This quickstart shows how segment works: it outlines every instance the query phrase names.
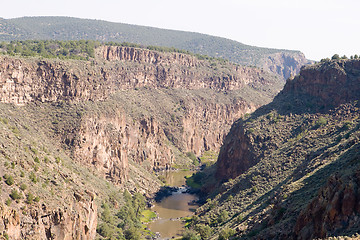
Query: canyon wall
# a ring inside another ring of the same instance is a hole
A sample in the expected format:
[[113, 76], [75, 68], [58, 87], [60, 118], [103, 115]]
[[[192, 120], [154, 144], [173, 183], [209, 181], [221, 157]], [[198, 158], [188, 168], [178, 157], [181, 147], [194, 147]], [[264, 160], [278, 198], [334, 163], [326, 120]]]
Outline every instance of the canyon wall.
[[[121, 184], [129, 180], [129, 159], [136, 164], [142, 166], [148, 171], [169, 169], [178, 162], [175, 152], [175, 148], [182, 153], [193, 152], [198, 156], [207, 151], [218, 151], [222, 143], [224, 137], [227, 133], [234, 119], [241, 117], [245, 113], [249, 113], [257, 107], [241, 100], [232, 104], [218, 103], [207, 103], [199, 98], [194, 97], [191, 101], [184, 101], [183, 106], [185, 110], [174, 119], [169, 119], [165, 121], [155, 114], [136, 118], [129, 116], [121, 109], [109, 112], [103, 111], [101, 115], [90, 113], [84, 115], [81, 120], [80, 128], [73, 137], [65, 134], [66, 142], [71, 143], [74, 153], [74, 157], [83, 164], [93, 167], [114, 183]], [[162, 114], [170, 115], [173, 113], [166, 111]]]
[[303, 68], [299, 75], [294, 78], [289, 80], [285, 86], [282, 94], [287, 94], [300, 95], [300, 94], [314, 98], [316, 102], [315, 104], [327, 109], [338, 106], [341, 104], [356, 100], [360, 98], [359, 74], [360, 64], [360, 60], [347, 61], [345, 60], [340, 60], [338, 61], [331, 61], [306, 67]]
[[[150, 113], [136, 119], [124, 110], [126, 102], [121, 110], [115, 114], [101, 113], [97, 115], [85, 114], [80, 118], [81, 126], [77, 129], [63, 129], [62, 141], [71, 147], [75, 158], [79, 162], [93, 166], [114, 182], [122, 183], [128, 179], [128, 158], [137, 163], [147, 162], [149, 167], [155, 170], [168, 169], [174, 162], [173, 146], [183, 152], [192, 152], [199, 156], [206, 150], [218, 151], [224, 137], [234, 120], [264, 104], [278, 89], [278, 84], [276, 79], [262, 70], [225, 63], [212, 62], [200, 60], [193, 56], [180, 53], [162, 53], [145, 49], [122, 47], [103, 46], [96, 49], [97, 61], [88, 62], [82, 61], [71, 61], [24, 59], [1, 56], [0, 61], [0, 102], [24, 105], [29, 102], [53, 102], [68, 101], [72, 103], [87, 101], [107, 101], [111, 95], [118, 92], [144, 88], [156, 89], [211, 90], [210, 95], [221, 95], [229, 102], [225, 103], [214, 101], [210, 103], [203, 97], [195, 96], [188, 99], [182, 109], [182, 114], [177, 117], [177, 127], [165, 127], [175, 119], [162, 120]], [[240, 91], [246, 87], [250, 88], [259, 94], [258, 99], [264, 99], [255, 103], [231, 92]], [[268, 85], [266, 92], [257, 89]], [[167, 111], [168, 118], [175, 113]]]
[[174, 53], [163, 53], [142, 49], [118, 47], [102, 47], [97, 50], [99, 56], [104, 56], [104, 61], [97, 62], [46, 60], [24, 59], [2, 56], [0, 58], [0, 102], [22, 104], [33, 101], [39, 101], [43, 102], [65, 100], [77, 101], [96, 100], [103, 100], [111, 94], [119, 90], [123, 90], [144, 87], [160, 88], [165, 87], [187, 89], [195, 89], [238, 90], [247, 85], [253, 85], [274, 84], [276, 80], [270, 75], [259, 69], [226, 64], [221, 71], [212, 68], [209, 62], [197, 60], [193, 56]]
[[6, 232], [9, 239], [17, 240], [26, 239], [37, 239], [46, 240], [51, 239], [58, 240], [89, 239], [87, 240], [95, 239], [96, 235], [97, 217], [97, 206], [94, 204], [93, 199], [85, 194], [74, 193], [70, 200], [71, 204], [65, 208], [50, 208], [44, 203], [40, 206], [30, 206], [25, 212], [19, 209], [16, 209], [0, 204], [0, 232]]
[[294, 229], [297, 239], [302, 239], [325, 238], [337, 232], [344, 232], [353, 230], [357, 231], [360, 223], [360, 192], [359, 188], [360, 180], [360, 170], [358, 170], [352, 175], [343, 179], [340, 175], [334, 175], [329, 178], [326, 185], [321, 189], [317, 195], [299, 215]]
[[297, 75], [300, 71], [301, 67], [305, 65], [312, 64], [312, 61], [306, 59], [303, 53], [299, 52], [279, 52], [277, 53], [269, 54], [269, 55], [261, 59], [257, 65], [258, 66], [273, 73], [277, 74], [286, 80], [290, 77]]

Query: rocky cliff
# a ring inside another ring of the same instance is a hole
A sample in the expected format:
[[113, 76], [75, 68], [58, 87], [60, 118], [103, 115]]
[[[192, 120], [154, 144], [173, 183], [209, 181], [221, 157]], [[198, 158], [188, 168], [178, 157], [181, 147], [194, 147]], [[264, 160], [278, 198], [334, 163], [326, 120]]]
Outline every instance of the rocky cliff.
[[358, 75], [359, 77], [360, 61], [358, 60], [349, 61], [343, 60], [338, 61], [330, 61], [303, 68], [300, 74], [294, 78], [288, 81], [284, 88], [283, 94], [303, 95], [304, 96], [313, 98], [314, 103], [313, 104], [319, 107], [329, 109], [351, 101], [360, 99], [360, 89]]
[[[359, 190], [360, 176], [359, 168], [356, 172], [355, 168], [352, 176], [343, 177], [338, 174], [331, 176], [325, 186], [320, 190], [318, 194], [299, 215], [295, 227], [295, 233], [298, 239], [302, 239], [325, 238], [340, 233], [348, 233], [353, 234], [357, 232], [360, 221], [360, 194]], [[359, 160], [359, 154], [355, 157]]]
[[297, 75], [300, 71], [301, 67], [308, 65], [313, 63], [313, 61], [307, 60], [302, 52], [277, 52], [269, 55], [262, 58], [257, 65], [268, 71], [279, 75], [286, 81], [289, 77]]
[[2, 205], [0, 207], [0, 231], [6, 233], [9, 239], [19, 240], [22, 239], [40, 239], [44, 240], [49, 239], [69, 239], [94, 239], [96, 235], [97, 215], [97, 208], [93, 201], [85, 198], [82, 195], [75, 193], [71, 204], [64, 209], [60, 208], [56, 209], [48, 209], [45, 202], [40, 206], [33, 206], [24, 211], [12, 208]]
[[[166, 87], [186, 89], [195, 89], [236, 90], [241, 89], [248, 85], [260, 86], [265, 85], [279, 85], [273, 77], [261, 70], [227, 64], [223, 65], [215, 62], [213, 66], [207, 61], [200, 61], [189, 55], [165, 53], [161, 55], [159, 52], [141, 49], [118, 47], [102, 47], [97, 50], [100, 57], [110, 60], [112, 62], [104, 61], [94, 62], [21, 59], [2, 56], [0, 60], [0, 83], [1, 89], [0, 102], [22, 104], [33, 101], [49, 101], [70, 100], [74, 101], [89, 100], [103, 100], [110, 94], [120, 90], [132, 89], [142, 87], [148, 87], [157, 88]], [[214, 69], [219, 64], [219, 69]]]
[[[224, 141], [218, 159], [222, 159], [217, 162], [217, 168], [216, 177], [220, 179], [231, 179], [235, 178], [244, 172], [257, 163], [257, 159], [254, 154], [252, 147], [252, 139], [245, 133], [245, 129], [237, 123], [237, 128], [231, 129]], [[241, 158], [241, 161], [234, 161], [234, 159], [238, 159]]]
[[[288, 81], [284, 88], [271, 103], [258, 109], [248, 117], [240, 119], [234, 123], [221, 148], [215, 171], [218, 186], [214, 190], [214, 186], [208, 188], [213, 190], [213, 199], [198, 210], [199, 217], [198, 224], [209, 222], [215, 233], [230, 227], [236, 230], [235, 235], [240, 238], [255, 237], [259, 239], [308, 239], [341, 236], [352, 236], [358, 232], [356, 228], [360, 216], [357, 209], [358, 193], [358, 175], [359, 163], [358, 159], [360, 124], [358, 119], [360, 98], [358, 89], [360, 77], [360, 65], [358, 60], [339, 60], [320, 63], [303, 68], [299, 75]], [[220, 224], [215, 216], [226, 212], [230, 216]]]

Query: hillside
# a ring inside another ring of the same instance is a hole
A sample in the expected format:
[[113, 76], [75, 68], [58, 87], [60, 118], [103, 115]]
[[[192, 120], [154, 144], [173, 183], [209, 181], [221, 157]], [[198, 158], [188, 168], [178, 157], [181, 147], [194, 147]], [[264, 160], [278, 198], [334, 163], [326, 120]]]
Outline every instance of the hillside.
[[97, 40], [103, 42], [129, 42], [138, 44], [171, 47], [187, 50], [194, 53], [219, 58], [223, 58], [242, 65], [255, 66], [277, 74], [285, 79], [299, 72], [301, 66], [310, 63], [301, 52], [297, 51], [274, 49], [256, 47], [247, 45], [228, 39], [198, 33], [179, 31], [161, 29], [157, 28], [94, 20], [65, 17], [22, 17], [24, 18], [6, 19], [0, 19], [0, 41], [23, 40], [45, 40], [49, 39], [60, 40]]
[[[165, 169], [191, 168], [194, 164], [188, 153], [199, 156], [207, 152], [218, 152], [223, 139], [234, 120], [269, 102], [283, 85], [266, 71], [215, 60], [200, 60], [194, 56], [175, 52], [161, 52], [140, 48], [113, 46], [98, 46], [94, 52], [94, 58], [88, 61], [51, 59], [0, 55], [0, 155], [1, 173], [0, 230], [2, 237], [12, 239], [93, 239], [95, 235], [121, 237], [136, 230], [146, 234], [131, 216], [120, 216], [121, 207], [130, 202], [139, 203], [139, 195], [151, 196], [162, 184], [157, 178], [157, 171]], [[126, 194], [125, 189], [132, 193], [134, 200], [130, 201]], [[133, 205], [137, 210], [141, 206]]]
[[287, 82], [284, 88], [271, 103], [260, 108], [250, 115], [242, 118], [235, 122], [225, 139], [216, 164], [213, 170], [216, 181], [203, 189], [212, 190], [211, 199], [197, 211], [197, 215], [192, 222], [194, 229], [200, 230], [203, 223], [212, 226], [213, 237], [231, 235], [236, 239], [303, 239], [326, 238], [344, 236], [359, 236], [360, 213], [359, 202], [360, 139], [359, 102], [360, 60], [332, 60], [303, 68], [299, 75]]

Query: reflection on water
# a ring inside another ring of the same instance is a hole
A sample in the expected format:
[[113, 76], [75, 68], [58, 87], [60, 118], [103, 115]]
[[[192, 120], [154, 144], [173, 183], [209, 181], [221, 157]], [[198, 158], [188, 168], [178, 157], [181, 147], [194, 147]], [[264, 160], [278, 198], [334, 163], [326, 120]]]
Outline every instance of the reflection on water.
[[185, 176], [191, 176], [196, 171], [164, 171], [161, 175], [165, 176], [166, 184], [173, 187], [180, 187], [186, 184]]
[[[180, 188], [179, 192], [175, 192], [170, 196], [165, 198], [159, 203], [154, 203], [153, 211], [157, 212], [159, 219], [155, 221], [148, 224], [149, 229], [153, 232], [159, 232], [161, 236], [161, 239], [166, 239], [181, 234], [181, 229], [182, 231], [184, 225], [180, 220], [181, 217], [185, 217], [191, 215], [197, 206], [189, 205], [187, 204], [193, 200], [197, 200], [197, 196], [182, 192], [185, 191], [185, 188]], [[171, 186], [181, 186], [185, 184], [184, 176], [190, 175], [194, 172], [186, 171], [188, 172], [181, 171], [179, 172], [166, 172], [164, 175], [166, 178], [167, 183]]]

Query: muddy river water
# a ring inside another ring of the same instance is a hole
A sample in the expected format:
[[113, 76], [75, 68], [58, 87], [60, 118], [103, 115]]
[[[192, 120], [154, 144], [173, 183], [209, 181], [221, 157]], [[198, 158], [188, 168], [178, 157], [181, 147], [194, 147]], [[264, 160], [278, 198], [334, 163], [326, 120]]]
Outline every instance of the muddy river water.
[[188, 203], [198, 199], [197, 198], [196, 195], [185, 193], [186, 189], [183, 185], [185, 185], [185, 176], [191, 175], [194, 172], [188, 171], [178, 171], [176, 172], [168, 172], [164, 173], [165, 178], [168, 185], [174, 187], [181, 187], [178, 191], [173, 193], [172, 195], [161, 200], [161, 202], [155, 202], [152, 211], [155, 211], [158, 215], [158, 219], [148, 224], [148, 228], [153, 232], [157, 232], [161, 234], [159, 239], [169, 239], [175, 236], [181, 235], [181, 232], [184, 228], [184, 223], [179, 219], [182, 217], [191, 216], [197, 207], [196, 205], [189, 205]]

